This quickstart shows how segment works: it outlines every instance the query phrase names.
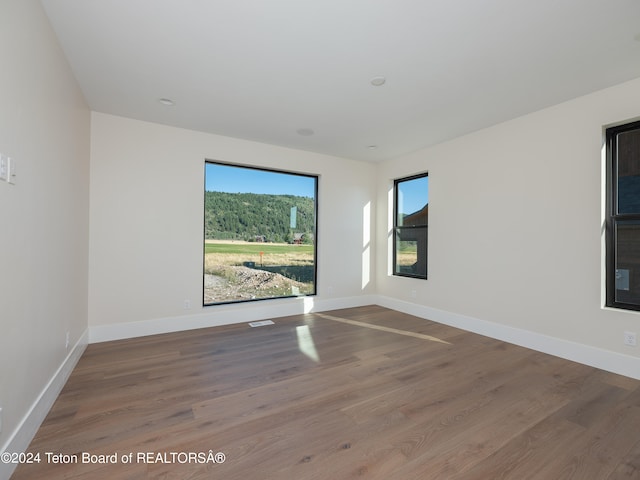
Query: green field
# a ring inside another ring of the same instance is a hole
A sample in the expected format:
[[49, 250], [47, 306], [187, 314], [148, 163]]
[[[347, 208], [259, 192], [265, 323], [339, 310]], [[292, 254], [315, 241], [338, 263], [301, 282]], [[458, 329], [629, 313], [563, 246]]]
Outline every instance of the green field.
[[314, 249], [313, 245], [280, 244], [258, 243], [242, 243], [238, 244], [232, 243], [205, 243], [204, 250], [205, 254], [216, 253], [246, 255], [259, 255], [261, 251], [265, 254], [300, 254], [313, 255]]

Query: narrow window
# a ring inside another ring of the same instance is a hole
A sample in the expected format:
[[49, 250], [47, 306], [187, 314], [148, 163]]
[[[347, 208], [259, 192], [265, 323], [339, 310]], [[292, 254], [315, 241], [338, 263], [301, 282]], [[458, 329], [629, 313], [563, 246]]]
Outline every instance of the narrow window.
[[428, 174], [423, 174], [396, 180], [394, 184], [394, 196], [395, 200], [394, 215], [394, 246], [393, 251], [394, 275], [405, 276], [426, 279], [427, 275], [428, 186]]
[[204, 256], [204, 283], [203, 304], [207, 305], [285, 297], [312, 295], [316, 294], [316, 238], [317, 176], [225, 164], [207, 161], [205, 165]]
[[606, 264], [607, 306], [636, 310], [640, 310], [640, 121], [606, 129], [608, 173], [607, 183]]

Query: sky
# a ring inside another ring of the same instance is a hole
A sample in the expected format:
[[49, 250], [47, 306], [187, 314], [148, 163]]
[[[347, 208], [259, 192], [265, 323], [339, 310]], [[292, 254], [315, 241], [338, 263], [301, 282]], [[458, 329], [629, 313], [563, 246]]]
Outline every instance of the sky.
[[305, 176], [247, 168], [211, 163], [206, 163], [206, 191], [214, 191], [232, 193], [284, 194], [314, 198], [315, 194], [315, 178]]
[[401, 203], [400, 207], [401, 213], [410, 214], [422, 209], [428, 202], [428, 176], [424, 176], [410, 181], [402, 182], [401, 185]]

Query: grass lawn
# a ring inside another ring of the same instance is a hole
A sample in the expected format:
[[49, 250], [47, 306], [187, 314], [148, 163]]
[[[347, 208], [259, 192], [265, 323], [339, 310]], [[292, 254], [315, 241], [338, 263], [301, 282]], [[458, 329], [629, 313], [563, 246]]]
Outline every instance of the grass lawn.
[[300, 254], [313, 255], [314, 246], [305, 244], [299, 245], [260, 243], [204, 243], [205, 254], [216, 253], [245, 255], [259, 255], [262, 251], [265, 255], [270, 254]]

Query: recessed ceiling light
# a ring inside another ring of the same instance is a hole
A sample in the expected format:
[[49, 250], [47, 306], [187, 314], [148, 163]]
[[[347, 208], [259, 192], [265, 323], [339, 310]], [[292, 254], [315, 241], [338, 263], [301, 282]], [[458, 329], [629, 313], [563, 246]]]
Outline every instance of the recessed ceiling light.
[[171, 99], [165, 98], [162, 98], [158, 99], [158, 102], [166, 106], [173, 106], [176, 104]]
[[376, 145], [369, 145], [367, 148], [371, 150], [374, 150], [378, 148], [378, 146]]
[[373, 77], [370, 82], [373, 86], [381, 86], [386, 83], [386, 78], [383, 76], [375, 76], [377, 77]]
[[314, 135], [314, 131], [312, 129], [308, 128], [301, 128], [297, 130], [297, 133], [302, 136], [310, 136]]

